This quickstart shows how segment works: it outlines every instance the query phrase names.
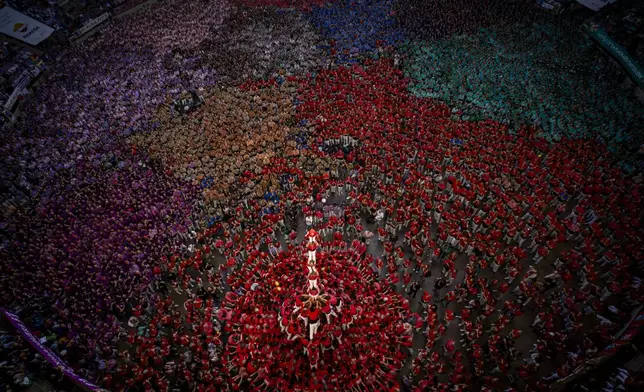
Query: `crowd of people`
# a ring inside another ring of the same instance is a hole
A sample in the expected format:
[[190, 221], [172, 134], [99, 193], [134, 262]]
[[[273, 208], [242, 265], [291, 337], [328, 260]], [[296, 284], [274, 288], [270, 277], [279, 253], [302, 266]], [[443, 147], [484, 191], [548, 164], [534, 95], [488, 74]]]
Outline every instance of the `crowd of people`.
[[16, 110], [29, 94], [29, 89], [41, 75], [46, 66], [43, 60], [38, 53], [10, 42], [3, 41], [0, 50], [0, 107], [2, 110], [2, 122], [11, 118]]
[[574, 138], [598, 138], [622, 156], [625, 168], [632, 170], [637, 163], [637, 151], [642, 142], [642, 125], [644, 121], [641, 104], [632, 88], [623, 84], [624, 75], [617, 65], [604, 56], [598, 56], [598, 49], [592, 41], [583, 39], [575, 25], [564, 25], [534, 18], [530, 28], [508, 28], [482, 29], [475, 34], [436, 41], [429, 44], [423, 41], [411, 42], [407, 48], [409, 57], [405, 64], [406, 73], [413, 81], [412, 92], [418, 96], [439, 99], [457, 107], [462, 118], [468, 120], [491, 118], [515, 126], [530, 124], [542, 129], [544, 139], [557, 140], [563, 136]]
[[231, 85], [239, 85], [250, 79], [262, 79], [290, 75], [299, 75], [315, 72], [318, 68], [329, 66], [329, 59], [323, 52], [322, 39], [305, 16], [300, 12], [292, 10], [281, 10], [252, 7], [250, 8], [240, 8], [232, 14], [224, 29], [201, 43], [200, 48], [204, 62], [221, 73], [224, 83]]
[[[277, 188], [279, 184], [277, 175], [263, 182], [254, 182], [247, 176], [260, 174], [260, 169], [274, 157], [297, 155], [298, 151], [295, 140], [289, 140], [296, 132], [297, 128], [290, 123], [295, 114], [292, 97], [296, 88], [295, 84], [285, 82], [279, 88], [275, 83], [260, 89], [250, 87], [216, 89], [205, 98], [205, 104], [197, 114], [187, 119], [167, 107], [162, 108], [155, 120], [161, 124], [157, 132], [133, 134], [128, 140], [135, 148], [148, 152], [152, 159], [159, 160], [167, 172], [183, 180], [189, 181], [203, 189], [204, 211], [211, 217], [218, 215], [212, 210], [216, 204], [232, 197], [239, 198], [241, 194], [263, 197], [267, 188]], [[249, 180], [240, 187], [240, 181], [245, 177]]]
[[59, 18], [55, 7], [47, 2], [43, 2], [32, 0], [4, 0], [1, 6], [8, 6], [19, 11], [26, 15], [44, 23], [49, 26], [55, 29], [64, 27]]
[[[353, 1], [311, 6], [312, 11], [256, 9], [220, 0], [155, 4], [115, 23], [106, 32], [60, 54], [46, 84], [39, 89], [16, 128], [0, 134], [3, 202], [0, 304], [18, 314], [79, 375], [109, 390], [337, 390], [459, 391], [464, 390], [543, 390], [575, 373], [611, 343], [642, 301], [641, 172], [624, 172], [609, 141], [631, 133], [640, 102], [600, 100], [610, 68], [591, 71], [590, 63], [576, 65], [580, 85], [596, 92], [565, 113], [565, 93], [537, 87], [519, 92], [511, 80], [522, 65], [557, 86], [560, 70], [520, 58], [544, 30], [543, 26], [509, 40], [500, 29], [477, 32], [486, 16], [473, 16], [454, 31], [437, 21], [434, 28], [469, 36], [419, 43], [424, 30], [397, 22], [407, 2]], [[467, 80], [473, 93], [493, 83], [501, 86], [500, 96], [515, 92], [514, 104], [550, 103], [534, 108], [545, 120], [514, 118], [498, 106], [481, 104], [476, 118], [468, 117], [476, 99], [450, 98], [450, 94], [467, 96]], [[478, 52], [509, 75], [499, 79], [479, 69], [477, 85], [456, 64], [479, 65]], [[202, 95], [204, 104], [185, 114], [173, 102], [190, 93]], [[489, 53], [517, 61], [516, 68], [491, 59]], [[452, 76], [441, 70], [443, 58], [451, 58]], [[592, 111], [602, 114], [594, 127], [586, 125]], [[627, 386], [631, 376], [620, 372], [616, 377]], [[505, 17], [515, 8], [491, 8]], [[630, 114], [618, 121], [616, 107]], [[403, 35], [411, 42], [398, 52]]]
[[0, 325], [0, 392], [16, 392], [29, 389], [30, 387], [39, 388], [46, 383], [56, 386], [56, 390], [62, 392], [66, 391], [71, 392], [80, 391], [72, 383], [65, 379], [63, 372], [53, 367], [18, 333], [4, 328], [4, 321]]
[[45, 361], [37, 357], [34, 353], [18, 334], [12, 334], [7, 331], [0, 331], [0, 343], [3, 347], [0, 351], [0, 374], [2, 382], [1, 391], [6, 392], [13, 391], [13, 386], [18, 386], [18, 388], [27, 387], [32, 384], [34, 377], [32, 374], [38, 372], [40, 366], [46, 365]]
[[322, 32], [329, 42], [326, 46], [328, 51], [340, 62], [356, 62], [359, 56], [372, 54], [384, 47], [393, 47], [399, 45], [404, 40], [404, 33], [396, 21], [394, 8], [395, 0], [379, 0], [361, 1], [341, 0], [332, 2], [325, 6], [314, 8], [310, 14], [311, 23]]
[[[194, 50], [211, 30], [219, 28], [229, 15], [231, 4], [225, 1], [197, 1], [178, 4], [176, 1], [171, 4], [180, 9], [173, 9], [163, 2], [150, 5], [146, 9], [118, 22], [118, 34], [105, 34], [100, 37], [98, 44], [99, 48], [114, 46], [121, 46], [130, 50], [137, 50], [151, 49], [157, 56], [171, 51], [178, 48], [189, 51]], [[181, 24], [171, 17], [181, 16]]]
[[[280, 244], [277, 235], [268, 239], [279, 243], [269, 247], [269, 254], [260, 253], [254, 258], [252, 251], [247, 259], [234, 265], [230, 283], [242, 289], [240, 295], [232, 294], [223, 303], [221, 312], [229, 334], [224, 354], [232, 380], [243, 390], [260, 388], [282, 390], [390, 390], [397, 387], [397, 373], [402, 367], [406, 354], [400, 350], [412, 347], [412, 326], [407, 323], [409, 306], [408, 301], [389, 287], [381, 287], [371, 266], [373, 258], [365, 253], [366, 248], [353, 234], [353, 243], [344, 242], [342, 232], [335, 232], [332, 240], [325, 240], [313, 229], [308, 229], [301, 244], [296, 237], [288, 240], [287, 249], [279, 250]], [[249, 249], [260, 248], [262, 231], [246, 236]]]
[[97, 0], [71, 1], [60, 2], [56, 1], [28, 0], [5, 0], [0, 5], [1, 7], [8, 6], [60, 32], [65, 35], [67, 35], [80, 28], [90, 20], [106, 12], [111, 13], [114, 2]]
[[[425, 390], [435, 378], [424, 378], [442, 367], [433, 357], [440, 354], [440, 338], [455, 317], [460, 316], [455, 342], [467, 353], [474, 374], [496, 382], [513, 370], [515, 379], [532, 380], [533, 386], [564, 377], [594, 350], [610, 341], [610, 331], [617, 331], [639, 299], [632, 295], [641, 293], [638, 282], [632, 275], [640, 257], [636, 246], [619, 252], [612, 246], [600, 245], [607, 234], [612, 245], [623, 232], [623, 239], [638, 237], [637, 204], [627, 203], [631, 197], [639, 198], [640, 177], [621, 178], [620, 170], [608, 162], [614, 159], [594, 141], [563, 140], [550, 146], [536, 137], [537, 130], [524, 128], [517, 135], [507, 135], [507, 126], [488, 120], [475, 123], [449, 120], [450, 110], [444, 105], [426, 106], [428, 102], [406, 96], [404, 82], [394, 76], [396, 71], [377, 65], [364, 70], [329, 71], [328, 78], [320, 76], [299, 110], [318, 118], [318, 137], [329, 138], [340, 132], [363, 141], [364, 156], [363, 170], [375, 174], [370, 183], [377, 189], [354, 196], [375, 219], [382, 208], [388, 224], [377, 232], [389, 259], [390, 280], [408, 285], [418, 278], [424, 288], [427, 284], [423, 264], [440, 265], [441, 275], [434, 278], [434, 291], [423, 294], [427, 306], [426, 354], [414, 358], [420, 390]], [[523, 342], [545, 341], [538, 353], [559, 365], [544, 380], [534, 376], [544, 369], [535, 366], [508, 367], [524, 358], [510, 358], [515, 342], [521, 342], [512, 327], [525, 318], [533, 318], [523, 332]], [[600, 215], [614, 223], [615, 232], [603, 233]], [[612, 179], [624, 183], [606, 189], [602, 176], [610, 171]], [[619, 218], [605, 210], [610, 205], [624, 209]], [[562, 347], [576, 355], [565, 359], [557, 356]], [[352, 94], [354, 103], [347, 105], [345, 95]], [[390, 232], [395, 241], [386, 242]], [[444, 367], [438, 374], [450, 374]], [[401, 250], [399, 236], [404, 231]], [[626, 297], [612, 303], [620, 294]], [[511, 331], [511, 341], [504, 340]], [[361, 75], [359, 83], [353, 73]]]
[[244, 7], [275, 7], [287, 9], [294, 9], [310, 11], [313, 7], [320, 7], [335, 0], [255, 0], [233, 0], [234, 4]]
[[439, 0], [428, 2], [419, 0], [396, 1], [396, 13], [399, 24], [414, 38], [429, 41], [447, 38], [454, 36], [464, 36], [476, 33], [481, 28], [489, 28], [495, 26], [520, 26], [522, 22], [530, 21], [540, 12], [544, 12], [538, 9], [534, 1], [528, 0], [488, 1], [465, 0], [458, 2], [454, 2], [447, 0]]
[[80, 190], [70, 186], [65, 188], [66, 195], [58, 197], [36, 210], [35, 216], [30, 216], [19, 210], [16, 214], [16, 224], [13, 228], [13, 253], [3, 269], [3, 280], [9, 290], [2, 292], [4, 304], [19, 301], [21, 317], [35, 327], [49, 330], [59, 325], [58, 351], [68, 348], [69, 355], [83, 352], [87, 357], [70, 357], [82, 364], [95, 365], [96, 355], [109, 358], [120, 333], [120, 318], [124, 317], [127, 303], [133, 294], [145, 291], [153, 279], [153, 267], [176, 235], [183, 230], [191, 212], [195, 193], [187, 190], [182, 195], [181, 184], [155, 173], [151, 167], [125, 162], [119, 170], [111, 173], [94, 174], [92, 162], [84, 162], [75, 170], [87, 172], [88, 181]]

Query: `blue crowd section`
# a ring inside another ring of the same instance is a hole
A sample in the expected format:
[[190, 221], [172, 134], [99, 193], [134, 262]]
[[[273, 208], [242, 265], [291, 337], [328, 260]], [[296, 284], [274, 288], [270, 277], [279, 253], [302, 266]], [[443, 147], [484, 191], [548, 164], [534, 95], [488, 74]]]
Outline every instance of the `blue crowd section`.
[[385, 46], [396, 46], [404, 40], [404, 36], [396, 20], [394, 11], [395, 1], [389, 0], [343, 0], [316, 7], [309, 13], [312, 23], [330, 43], [327, 49], [336, 53], [338, 62], [349, 63], [357, 61], [356, 57], [363, 54], [376, 52], [378, 45]]

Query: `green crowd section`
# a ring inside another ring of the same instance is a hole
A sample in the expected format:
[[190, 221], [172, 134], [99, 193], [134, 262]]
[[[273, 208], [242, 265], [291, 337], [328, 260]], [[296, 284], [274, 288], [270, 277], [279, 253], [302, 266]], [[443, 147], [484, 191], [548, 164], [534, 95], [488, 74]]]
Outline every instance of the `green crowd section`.
[[638, 147], [642, 143], [644, 123], [643, 105], [634, 94], [634, 89], [625, 82], [623, 73], [615, 72], [616, 64], [601, 54], [595, 44], [572, 26], [544, 22], [506, 28], [482, 29], [470, 36], [460, 35], [434, 41], [408, 40], [401, 49], [404, 58], [403, 67], [405, 74], [411, 81], [408, 89], [416, 96], [442, 100], [454, 108], [452, 113], [464, 120], [476, 121], [489, 118], [517, 127], [524, 125], [532, 125], [541, 130], [540, 135], [548, 141], [557, 141], [563, 137], [576, 138], [595, 138], [608, 145], [610, 150], [617, 153], [625, 169], [632, 171]]

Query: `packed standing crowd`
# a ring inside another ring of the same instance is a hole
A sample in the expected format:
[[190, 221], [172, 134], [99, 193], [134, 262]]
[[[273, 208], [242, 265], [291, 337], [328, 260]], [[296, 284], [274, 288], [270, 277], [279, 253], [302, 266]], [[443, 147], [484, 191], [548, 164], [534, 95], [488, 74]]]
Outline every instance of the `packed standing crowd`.
[[[636, 170], [624, 174], [604, 140], [634, 131], [629, 123], [608, 127], [625, 110], [635, 124], [640, 103], [610, 103], [594, 129], [573, 135], [559, 124], [550, 128], [537, 121], [498, 121], [509, 112], [490, 108], [475, 119], [462, 117], [472, 102], [418, 94], [419, 74], [430, 76], [439, 90], [454, 82], [419, 58], [433, 52], [435, 68], [445, 56], [461, 64], [484, 33], [479, 27], [490, 27], [474, 6], [451, 31], [437, 16], [438, 37], [395, 20], [411, 8], [410, 2], [356, 1], [311, 6], [311, 13], [232, 6], [223, 0], [156, 4], [120, 21], [106, 33], [64, 53], [17, 128], [2, 136], [4, 211], [3, 222], [2, 305], [18, 313], [79, 374], [111, 390], [329, 390], [341, 385], [349, 390], [543, 390], [571, 374], [610, 343], [641, 302], [641, 174]], [[178, 114], [171, 101], [193, 90], [203, 95], [205, 104], [188, 114]], [[600, 80], [582, 80], [597, 91], [596, 100], [576, 109], [579, 123], [598, 110], [606, 83]], [[508, 39], [494, 38], [512, 50], [535, 45], [529, 33]], [[557, 102], [548, 88], [523, 91], [526, 104], [540, 97]], [[571, 114], [545, 110], [543, 116], [566, 122]], [[472, 41], [433, 41], [466, 32]], [[511, 18], [513, 7], [491, 8], [502, 17]], [[415, 43], [397, 52], [403, 36]], [[594, 76], [615, 71], [600, 67]], [[483, 89], [487, 76], [471, 91]], [[538, 75], [550, 75], [544, 64]]]
[[359, 56], [375, 52], [380, 48], [396, 46], [403, 41], [404, 33], [396, 23], [394, 5], [394, 1], [390, 0], [355, 1], [341, 0], [323, 7], [313, 9], [311, 13], [311, 23], [324, 33], [329, 42], [326, 46], [327, 50], [340, 62], [357, 62]]
[[214, 35], [201, 42], [199, 49], [204, 62], [221, 73], [222, 82], [231, 85], [239, 85], [249, 80], [260, 79], [313, 72], [319, 68], [328, 66], [329, 60], [323, 53], [320, 36], [302, 13], [292, 10], [277, 10], [251, 7], [239, 9], [239, 12], [232, 14], [225, 27]]
[[43, 380], [57, 386], [59, 391], [75, 391], [77, 390], [73, 384], [65, 379], [63, 372], [55, 368], [43, 357], [19, 334], [8, 329], [4, 329], [4, 322], [0, 334], [0, 381], [0, 391], [5, 392], [14, 392], [26, 389], [30, 387], [38, 388]]
[[621, 84], [624, 75], [609, 70], [620, 67], [604, 57], [598, 57], [593, 41], [581, 40], [581, 33], [571, 28], [535, 18], [532, 29], [483, 29], [472, 35], [441, 40], [429, 45], [419, 41], [410, 41], [407, 48], [410, 60], [405, 65], [406, 72], [413, 81], [412, 92], [418, 96], [439, 99], [459, 108], [457, 114], [465, 120], [492, 118], [515, 127], [527, 124], [543, 129], [542, 137], [548, 140], [557, 140], [563, 136], [574, 138], [598, 138], [623, 157], [626, 169], [633, 170], [632, 160], [641, 142], [643, 116], [638, 98]]
[[396, 2], [396, 13], [399, 24], [412, 34], [414, 38], [429, 41], [457, 36], [462, 36], [475, 33], [481, 28], [489, 28], [495, 26], [511, 26], [520, 27], [524, 23], [530, 23], [542, 10], [532, 6], [534, 2], [522, 0], [496, 1], [486, 1], [466, 0], [458, 2], [454, 2], [447, 0], [440, 0], [429, 2], [418, 0]]

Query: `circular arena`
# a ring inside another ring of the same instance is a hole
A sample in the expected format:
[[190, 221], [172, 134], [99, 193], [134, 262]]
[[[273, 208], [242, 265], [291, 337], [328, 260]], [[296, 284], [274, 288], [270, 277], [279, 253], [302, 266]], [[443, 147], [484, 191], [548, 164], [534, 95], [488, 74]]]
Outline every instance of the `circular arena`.
[[14, 0], [1, 2], [2, 128], [0, 132], [0, 392], [33, 391], [351, 391], [507, 391], [641, 391], [644, 379], [643, 309], [642, 172], [644, 153], [644, 7], [639, 1], [493, 0], [171, 0], [57, 1]]

